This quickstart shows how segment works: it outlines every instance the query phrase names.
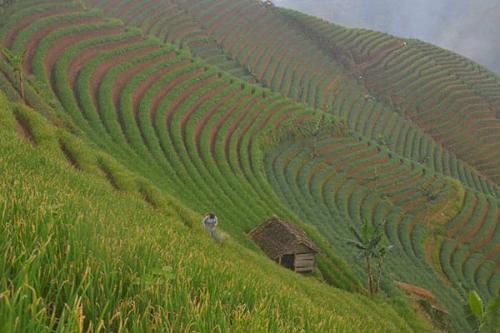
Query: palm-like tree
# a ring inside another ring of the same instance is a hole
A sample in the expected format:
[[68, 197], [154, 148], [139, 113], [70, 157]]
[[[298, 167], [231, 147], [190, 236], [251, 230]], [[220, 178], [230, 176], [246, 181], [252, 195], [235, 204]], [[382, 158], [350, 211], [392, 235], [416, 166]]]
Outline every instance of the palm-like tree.
[[22, 68], [26, 54], [26, 51], [17, 54], [13, 52], [6, 48], [0, 48], [0, 52], [7, 61], [12, 67], [14, 71], [18, 78], [19, 89], [22, 100], [25, 101], [24, 77], [23, 70]]
[[[379, 291], [384, 258], [393, 247], [393, 245], [388, 245], [383, 230], [383, 225], [378, 224], [374, 226], [370, 224], [366, 219], [359, 230], [351, 226], [350, 229], [356, 239], [346, 240], [348, 245], [355, 247], [359, 252], [357, 259], [365, 258], [367, 263], [368, 287], [370, 294], [375, 294]], [[377, 260], [377, 270], [375, 275], [373, 271], [373, 260]]]

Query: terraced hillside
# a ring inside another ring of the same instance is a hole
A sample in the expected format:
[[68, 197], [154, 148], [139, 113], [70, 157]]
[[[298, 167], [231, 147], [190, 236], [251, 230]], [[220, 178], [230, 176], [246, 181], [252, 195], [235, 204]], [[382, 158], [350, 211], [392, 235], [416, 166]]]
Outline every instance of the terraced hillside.
[[404, 41], [382, 33], [359, 29], [346, 29], [293, 11], [282, 11], [286, 20], [291, 20], [296, 26], [319, 44], [323, 43], [329, 47], [320, 46], [327, 52], [334, 50], [340, 53], [346, 52], [353, 61], [348, 67], [360, 78], [364, 86], [373, 94], [399, 110], [410, 120], [429, 134], [441, 145], [475, 167], [481, 174], [487, 177], [498, 185], [500, 181], [500, 148], [499, 144], [500, 122], [499, 114], [500, 108], [500, 81], [498, 76], [465, 58], [431, 45], [415, 40]]
[[[164, 1], [157, 5], [165, 10], [177, 10], [177, 15], [191, 15], [191, 24], [210, 38], [217, 41], [219, 49], [223, 50], [229, 58], [238, 60], [242, 67], [248, 69], [260, 83], [283, 95], [306, 103], [317, 108], [331, 110], [337, 115], [348, 118], [350, 125], [362, 134], [376, 140], [382, 140], [401, 155], [427, 164], [443, 174], [458, 177], [468, 185], [491, 194], [499, 195], [498, 185], [468, 165], [471, 161], [458, 160], [454, 150], [443, 149], [442, 142], [438, 142], [410, 119], [401, 114], [400, 108], [386, 103], [386, 99], [371, 100], [370, 92], [353, 72], [352, 67], [357, 65], [354, 58], [355, 50], [341, 51], [343, 46], [334, 44], [327, 48], [317, 43], [318, 39], [311, 38], [308, 30], [296, 25], [289, 17], [256, 1], [241, 0], [224, 2], [219, 0], [207, 1]], [[385, 38], [377, 38], [374, 43], [356, 45], [356, 39], [350, 43], [363, 50], [367, 49], [381, 57], [385, 52], [404, 43], [384, 34]], [[97, 1], [92, 3], [100, 6], [109, 14], [119, 18], [124, 18], [119, 11], [108, 9], [112, 7], [128, 6], [129, 2], [118, 2]], [[149, 9], [144, 2], [137, 0], [137, 11]], [[147, 24], [140, 22], [130, 22], [134, 25], [147, 30]], [[379, 122], [380, 125], [374, 128], [367, 125]], [[186, 38], [184, 44], [189, 45], [190, 38]], [[224, 67], [224, 62], [216, 62], [219, 66]], [[351, 30], [340, 28], [348, 34]], [[456, 169], [464, 169], [461, 175]], [[390, 44], [388, 49], [384, 50], [386, 44]], [[381, 48], [383, 52], [377, 52]]]
[[[239, 246], [258, 251], [245, 234], [274, 213], [302, 224], [308, 233], [323, 249], [316, 277], [351, 292], [362, 292], [358, 279], [364, 280], [365, 269], [341, 238], [350, 237], [349, 228], [367, 219], [374, 224], [383, 223], [389, 240], [397, 246], [397, 255], [389, 256], [383, 283], [386, 295], [395, 295], [394, 279], [430, 289], [449, 313], [453, 331], [466, 332], [472, 330], [463, 313], [466, 291], [476, 288], [486, 300], [500, 293], [500, 212], [496, 133], [499, 89], [497, 77], [457, 56], [416, 41], [404, 41], [373, 32], [344, 29], [300, 14], [270, 7], [251, 0], [155, 1], [129, 0], [87, 1], [27, 0], [14, 3], [4, 11], [0, 25], [0, 43], [16, 54], [26, 53], [21, 67], [26, 76], [26, 103], [58, 127], [67, 129], [84, 142], [107, 155], [90, 164], [72, 144], [61, 139], [56, 144], [63, 158], [78, 170], [99, 174], [117, 191], [133, 192], [156, 209], [176, 202], [181, 215], [216, 210], [223, 228]], [[3, 58], [0, 62], [0, 88], [13, 100], [21, 99], [14, 69]], [[400, 322], [397, 314], [373, 322], [373, 331], [419, 329], [416, 324]], [[36, 135], [20, 120], [18, 131], [30, 140]], [[149, 185], [172, 200], [156, 202]], [[407, 63], [417, 66], [420, 78], [405, 74]], [[333, 318], [328, 327], [347, 330], [356, 320], [335, 326]], [[308, 322], [301, 326], [320, 332], [320, 327]], [[351, 314], [355, 318], [362, 317], [365, 310]], [[294, 278], [307, 285], [309, 279]], [[132, 179], [142, 177], [139, 184]]]

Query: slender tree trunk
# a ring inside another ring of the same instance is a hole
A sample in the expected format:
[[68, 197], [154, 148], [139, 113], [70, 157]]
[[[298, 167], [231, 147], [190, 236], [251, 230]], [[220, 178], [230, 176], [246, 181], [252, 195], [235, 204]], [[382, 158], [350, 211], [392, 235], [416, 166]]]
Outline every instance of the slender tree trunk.
[[379, 293], [381, 280], [382, 268], [382, 259], [378, 259], [378, 272], [375, 289], [375, 294]]
[[367, 261], [368, 279], [368, 286], [369, 292], [372, 296], [373, 292], [373, 283], [372, 274], [371, 261], [371, 257], [369, 256], [367, 256]]
[[26, 103], [25, 93], [24, 84], [24, 79], [22, 71], [20, 71], [19, 74], [19, 81], [20, 91], [21, 97], [24, 103]]

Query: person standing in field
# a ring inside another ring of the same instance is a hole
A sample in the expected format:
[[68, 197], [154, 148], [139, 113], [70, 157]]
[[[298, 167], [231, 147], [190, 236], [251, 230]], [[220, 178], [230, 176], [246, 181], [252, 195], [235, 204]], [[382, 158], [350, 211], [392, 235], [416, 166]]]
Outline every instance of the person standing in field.
[[202, 223], [204, 226], [209, 235], [214, 239], [216, 239], [216, 227], [218, 223], [218, 219], [214, 213], [209, 213], [203, 218]]

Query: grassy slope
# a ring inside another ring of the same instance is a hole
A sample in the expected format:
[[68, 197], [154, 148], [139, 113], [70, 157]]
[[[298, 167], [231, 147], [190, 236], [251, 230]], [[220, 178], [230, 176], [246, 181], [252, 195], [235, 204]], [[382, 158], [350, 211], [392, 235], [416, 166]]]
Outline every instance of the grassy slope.
[[[154, 331], [197, 332], [220, 331], [251, 332], [268, 331], [295, 332], [356, 331], [363, 332], [395, 332], [410, 331], [406, 323], [384, 302], [328, 287], [310, 278], [304, 278], [280, 268], [262, 257], [230, 240], [222, 246], [209, 241], [197, 224], [196, 215], [180, 206], [170, 198], [157, 194], [155, 203], [165, 203], [155, 210], [136, 191], [118, 191], [109, 184], [109, 180], [92, 165], [92, 156], [107, 157], [98, 151], [90, 150], [80, 141], [62, 130], [53, 128], [38, 114], [21, 106], [10, 104], [0, 95], [0, 210], [3, 222], [0, 226], [0, 332], [82, 331], [88, 328], [97, 331], [116, 331], [121, 328], [132, 331]], [[73, 142], [88, 160], [86, 171], [73, 169], [57, 142]], [[123, 171], [124, 179], [135, 180], [134, 176]], [[143, 180], [144, 185], [154, 191], [150, 184]], [[23, 130], [29, 136], [21, 139]]]

